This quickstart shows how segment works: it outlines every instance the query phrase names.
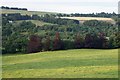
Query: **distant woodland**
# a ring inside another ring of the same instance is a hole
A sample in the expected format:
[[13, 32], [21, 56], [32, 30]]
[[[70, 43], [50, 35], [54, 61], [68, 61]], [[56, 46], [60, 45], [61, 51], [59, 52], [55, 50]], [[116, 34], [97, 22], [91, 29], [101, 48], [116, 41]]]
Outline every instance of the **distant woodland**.
[[1, 9], [5, 9], [12, 10], [26, 10], [27, 12], [27, 8], [23, 8], [11, 7], [6, 7], [8, 6], [4, 7], [6, 6], [1, 6]]
[[[76, 13], [74, 14], [60, 14], [62, 13], [55, 14], [35, 15], [22, 15], [19, 13], [6, 14], [2, 14], [2, 50], [3, 54], [8, 53], [30, 53], [46, 51], [62, 50], [73, 49], [89, 48], [92, 49], [107, 49], [120, 48], [120, 34], [118, 34], [119, 32], [118, 25], [120, 25], [120, 19], [119, 19], [117, 14], [113, 12], [114, 13], [108, 13], [100, 12], [102, 13], [83, 14]], [[62, 17], [66, 17], [64, 16], [71, 17], [77, 17], [81, 16], [86, 17], [105, 17], [114, 19], [116, 23], [114, 24], [108, 22], [102, 21], [92, 20], [86, 21], [83, 23], [79, 23], [81, 22], [77, 20], [63, 19], [59, 18]], [[25, 8], [11, 8], [2, 6], [1, 8], [4, 9], [23, 10], [28, 10]], [[31, 21], [37, 21], [46, 23], [48, 24], [41, 25], [37, 25]]]

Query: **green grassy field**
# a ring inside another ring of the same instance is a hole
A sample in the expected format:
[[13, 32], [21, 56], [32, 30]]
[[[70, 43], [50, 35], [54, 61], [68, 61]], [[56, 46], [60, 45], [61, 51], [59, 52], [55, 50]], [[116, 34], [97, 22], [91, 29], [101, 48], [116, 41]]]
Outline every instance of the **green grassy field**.
[[3, 55], [2, 61], [3, 59], [3, 63], [2, 68], [3, 66], [3, 72], [2, 77], [5, 78], [117, 78], [118, 76], [118, 50], [116, 49], [107, 50], [91, 49], [79, 49], [75, 50], [71, 50], [57, 51], [43, 52], [31, 54], [17, 54], [9, 55], [11, 54]]
[[53, 12], [49, 12], [37, 11], [31, 11], [19, 10], [12, 10], [2, 9], [0, 13], [4, 14], [8, 14], [9, 12], [9, 14], [14, 13], [19, 13], [23, 15], [31, 15], [35, 14], [39, 15], [50, 14], [58, 14]]
[[54, 24], [45, 22], [37, 20], [20, 20], [18, 21], [14, 21], [19, 24], [20, 23], [23, 21], [28, 21], [26, 22], [30, 21], [37, 26], [50, 25], [56, 25]]

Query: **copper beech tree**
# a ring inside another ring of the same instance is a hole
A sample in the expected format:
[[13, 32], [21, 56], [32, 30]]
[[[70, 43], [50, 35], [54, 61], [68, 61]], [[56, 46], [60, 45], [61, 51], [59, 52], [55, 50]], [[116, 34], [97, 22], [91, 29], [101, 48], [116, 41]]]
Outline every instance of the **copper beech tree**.
[[55, 38], [53, 44], [53, 49], [55, 50], [59, 50], [64, 49], [64, 46], [62, 40], [61, 40], [59, 32], [56, 32]]
[[39, 36], [35, 35], [31, 35], [30, 38], [29, 42], [28, 43], [28, 53], [33, 53], [42, 51], [42, 45], [41, 38]]

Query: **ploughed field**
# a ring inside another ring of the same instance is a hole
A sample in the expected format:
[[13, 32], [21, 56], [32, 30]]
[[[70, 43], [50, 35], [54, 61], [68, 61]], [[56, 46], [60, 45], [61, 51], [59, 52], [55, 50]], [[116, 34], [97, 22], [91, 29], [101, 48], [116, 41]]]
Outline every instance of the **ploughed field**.
[[99, 49], [76, 49], [74, 50], [66, 50], [56, 51], [42, 52], [30, 54], [9, 54], [3, 55], [2, 60], [3, 60], [2, 67], [3, 68], [2, 75], [3, 78], [117, 78], [118, 76], [118, 50], [116, 49], [105, 50]]

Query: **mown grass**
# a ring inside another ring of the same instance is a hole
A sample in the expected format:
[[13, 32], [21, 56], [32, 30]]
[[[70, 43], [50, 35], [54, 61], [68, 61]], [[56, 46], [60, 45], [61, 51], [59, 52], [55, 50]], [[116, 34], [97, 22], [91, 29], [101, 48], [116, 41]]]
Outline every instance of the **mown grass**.
[[117, 78], [118, 76], [118, 50], [116, 49], [108, 50], [90, 49], [79, 49], [77, 50], [73, 50], [57, 51], [43, 52], [31, 54], [7, 55], [3, 55], [3, 66], [2, 64], [3, 72], [3, 78]]

